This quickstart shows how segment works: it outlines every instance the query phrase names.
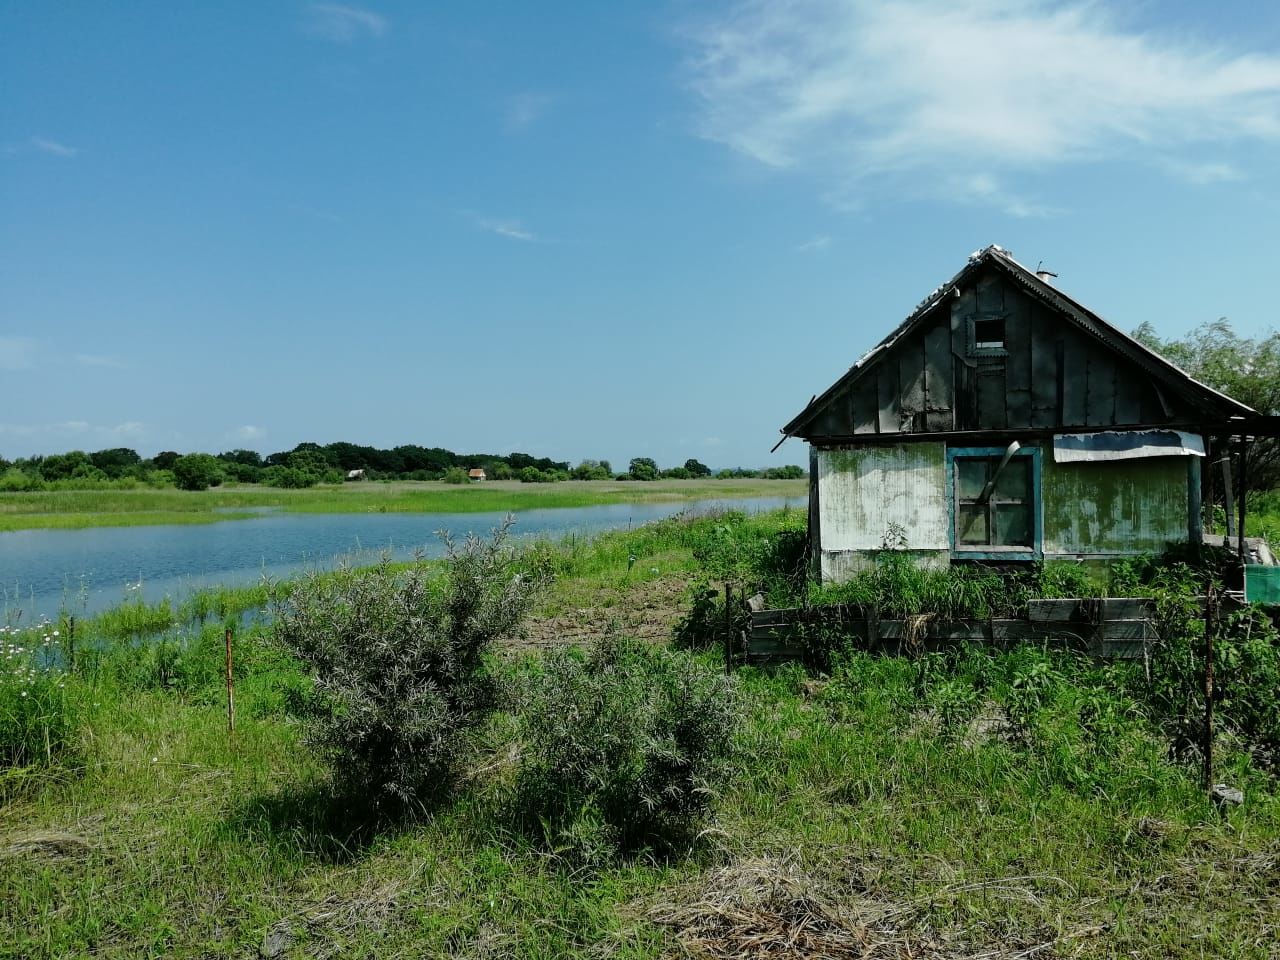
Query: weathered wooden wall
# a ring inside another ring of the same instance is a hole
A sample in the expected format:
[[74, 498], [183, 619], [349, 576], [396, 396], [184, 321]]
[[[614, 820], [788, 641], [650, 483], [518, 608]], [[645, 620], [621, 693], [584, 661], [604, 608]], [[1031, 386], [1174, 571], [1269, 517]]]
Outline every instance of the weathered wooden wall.
[[815, 451], [812, 464], [816, 477], [816, 512], [822, 581], [844, 581], [850, 573], [865, 566], [894, 531], [906, 539], [895, 546], [915, 552], [927, 560], [932, 553], [945, 566], [949, 547], [949, 511], [945, 493], [945, 444], [938, 442], [913, 443]]
[[[991, 268], [953, 296], [941, 299], [916, 329], [873, 360], [825, 403], [803, 434], [816, 443], [824, 438], [883, 434], [1033, 428], [1117, 426], [1174, 422], [1194, 417], [1181, 400], [1161, 392], [1143, 370], [1024, 291], [1006, 275]], [[1002, 355], [982, 354], [971, 342], [974, 320], [1004, 319], [1006, 347]]]
[[1189, 469], [1189, 457], [1162, 457], [1111, 462], [1054, 464], [1050, 451], [1043, 459], [1042, 481], [1044, 548], [1045, 556], [1116, 556], [1163, 552], [1173, 543], [1186, 542], [1190, 536], [1191, 487], [1199, 481]]

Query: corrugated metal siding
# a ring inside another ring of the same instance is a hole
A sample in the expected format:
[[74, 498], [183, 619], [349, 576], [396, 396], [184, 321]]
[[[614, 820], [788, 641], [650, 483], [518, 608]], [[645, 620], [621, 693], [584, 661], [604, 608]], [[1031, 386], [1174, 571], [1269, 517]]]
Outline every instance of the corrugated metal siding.
[[1132, 554], [1163, 551], [1170, 544], [1189, 540], [1189, 481], [1187, 457], [1162, 457], [1114, 462], [1057, 464], [1047, 454], [1043, 463], [1044, 547], [1046, 554]]
[[949, 513], [945, 497], [945, 443], [916, 443], [817, 451], [820, 538], [823, 553], [879, 550], [893, 524], [901, 527], [907, 536], [907, 549], [914, 551], [948, 550]]

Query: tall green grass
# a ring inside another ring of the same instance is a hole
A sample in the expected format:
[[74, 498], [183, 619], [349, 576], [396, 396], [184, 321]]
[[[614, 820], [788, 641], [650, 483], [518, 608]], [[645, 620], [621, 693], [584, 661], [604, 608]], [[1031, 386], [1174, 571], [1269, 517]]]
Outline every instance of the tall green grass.
[[[0, 776], [0, 957], [244, 957], [282, 943], [281, 956], [664, 956], [710, 949], [696, 937], [714, 932], [725, 955], [750, 955], [740, 929], [787, 939], [821, 928], [880, 939], [886, 956], [934, 951], [956, 956], [1273, 957], [1279, 904], [1280, 807], [1274, 773], [1229, 724], [1219, 743], [1219, 778], [1243, 789], [1245, 804], [1219, 810], [1203, 794], [1195, 765], [1172, 759], [1158, 689], [1140, 664], [1107, 664], [1027, 646], [999, 653], [972, 646], [911, 659], [847, 651], [824, 677], [794, 667], [740, 670], [732, 771], [707, 799], [711, 818], [696, 844], [663, 853], [583, 860], [512, 824], [521, 758], [518, 704], [507, 700], [476, 737], [462, 791], [429, 816], [395, 831], [370, 835], [330, 800], [326, 771], [299, 746], [309, 679], [252, 624], [235, 633], [237, 730], [225, 730], [222, 625], [209, 604], [204, 622], [170, 628], [158, 643], [112, 638], [67, 677], [63, 688], [79, 707], [63, 759]], [[535, 549], [526, 560], [556, 569], [559, 596], [573, 598], [674, 572], [690, 577], [726, 540], [726, 518], [706, 516]], [[519, 690], [538, 679], [539, 661], [504, 653], [493, 666], [504, 689]], [[753, 526], [763, 542], [795, 521], [768, 517], [727, 520], [735, 543]]]

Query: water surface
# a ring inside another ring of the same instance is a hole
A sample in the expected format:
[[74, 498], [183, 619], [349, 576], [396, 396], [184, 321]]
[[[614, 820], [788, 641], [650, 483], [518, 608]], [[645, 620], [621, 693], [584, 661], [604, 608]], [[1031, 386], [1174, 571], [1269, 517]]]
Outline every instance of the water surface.
[[[330, 568], [344, 558], [356, 563], [373, 563], [383, 552], [404, 560], [416, 552], [439, 557], [444, 551], [436, 531], [449, 530], [458, 540], [470, 532], [485, 534], [502, 523], [505, 513], [407, 513], [309, 514], [268, 512], [250, 519], [199, 525], [146, 526], [68, 530], [26, 530], [0, 533], [0, 577], [5, 619], [28, 623], [64, 610], [83, 616], [139, 596], [153, 602], [167, 596], [177, 599], [194, 588], [215, 585], [245, 585], [267, 576], [279, 580], [307, 570]], [[789, 506], [803, 509], [805, 498], [766, 497], [736, 500], [612, 505], [519, 511], [513, 533], [525, 537], [585, 536], [663, 518], [686, 510], [703, 511], [719, 507], [755, 512]]]

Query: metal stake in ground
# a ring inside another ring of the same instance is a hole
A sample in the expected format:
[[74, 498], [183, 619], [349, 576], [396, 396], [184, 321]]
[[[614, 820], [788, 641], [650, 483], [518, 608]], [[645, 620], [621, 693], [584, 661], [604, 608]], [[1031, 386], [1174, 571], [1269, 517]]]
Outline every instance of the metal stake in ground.
[[232, 630], [228, 627], [225, 631], [226, 673], [227, 708], [228, 735], [234, 733], [235, 723], [234, 689], [232, 651]]
[[731, 585], [726, 581], [725, 588], [725, 623], [724, 628], [725, 632], [724, 639], [725, 667], [726, 673], [731, 673], [733, 669], [733, 623], [731, 605]]
[[1204, 621], [1205, 643], [1204, 691], [1205, 705], [1203, 739], [1202, 749], [1204, 788], [1212, 800], [1213, 788], [1214, 685], [1213, 661], [1214, 657], [1214, 637], [1217, 627], [1217, 596], [1215, 587], [1210, 579], [1205, 592], [1205, 616]]

